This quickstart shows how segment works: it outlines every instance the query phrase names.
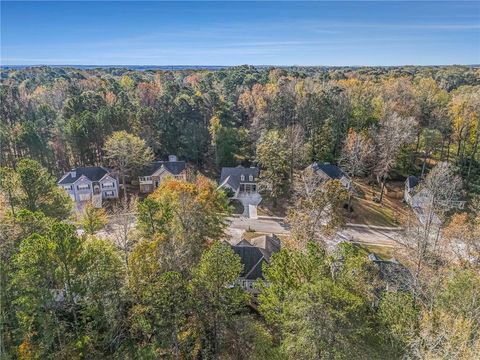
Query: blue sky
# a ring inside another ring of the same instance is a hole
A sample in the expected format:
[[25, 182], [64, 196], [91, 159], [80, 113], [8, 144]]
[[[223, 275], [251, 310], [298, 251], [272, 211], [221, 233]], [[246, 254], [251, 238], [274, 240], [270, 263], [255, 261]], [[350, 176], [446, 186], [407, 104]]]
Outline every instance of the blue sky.
[[480, 64], [480, 2], [448, 1], [434, 2], [395, 1], [269, 2], [125, 2], [43, 2], [1, 1], [1, 64], [160, 65], [233, 65], [244, 64], [263, 65], [337, 65]]

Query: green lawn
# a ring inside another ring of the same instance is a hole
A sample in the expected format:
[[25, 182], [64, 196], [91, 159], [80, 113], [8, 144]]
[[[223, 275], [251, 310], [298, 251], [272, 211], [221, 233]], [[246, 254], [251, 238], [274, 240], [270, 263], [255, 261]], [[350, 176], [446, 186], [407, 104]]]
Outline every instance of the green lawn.
[[[353, 212], [347, 213], [346, 211], [347, 221], [353, 223], [377, 226], [396, 227], [400, 225], [401, 218], [405, 216], [407, 209], [401, 198], [395, 198], [385, 194], [381, 205], [373, 200], [375, 196], [378, 196], [379, 189], [373, 188], [363, 182], [355, 181], [355, 188], [358, 194], [359, 195], [352, 199]], [[401, 197], [402, 191], [398, 184], [395, 184], [396, 193]]]
[[367, 255], [371, 253], [374, 253], [383, 260], [388, 260], [395, 256], [395, 249], [392, 247], [373, 245], [360, 244], [356, 244], [356, 246], [360, 248], [363, 253], [364, 251], [365, 255]]
[[352, 223], [370, 225], [381, 226], [394, 227], [399, 225], [395, 217], [394, 211], [390, 208], [381, 205], [372, 201], [369, 201], [364, 199], [354, 198], [352, 200], [352, 204], [353, 212], [347, 214], [348, 221]]

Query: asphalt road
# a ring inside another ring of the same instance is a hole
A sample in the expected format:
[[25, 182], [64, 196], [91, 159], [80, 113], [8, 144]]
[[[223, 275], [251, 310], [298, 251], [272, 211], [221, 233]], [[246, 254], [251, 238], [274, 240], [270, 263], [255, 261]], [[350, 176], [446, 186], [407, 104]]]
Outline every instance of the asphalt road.
[[231, 228], [245, 230], [252, 230], [258, 232], [270, 233], [281, 234], [286, 234], [289, 232], [287, 228], [282, 221], [272, 220], [257, 219], [253, 219], [241, 217], [231, 217], [227, 219], [231, 222], [229, 226]]
[[[347, 224], [347, 227], [339, 232], [338, 235], [339, 239], [348, 240], [354, 242], [379, 245], [384, 246], [395, 246], [396, 244], [395, 238], [402, 229], [390, 228], [370, 227], [363, 225]], [[234, 237], [234, 241], [238, 240], [243, 232], [247, 230], [252, 230], [258, 232], [280, 234], [288, 234], [289, 232], [288, 227], [280, 220], [254, 219], [236, 217], [232, 217], [228, 219], [230, 223], [227, 231], [230, 236]]]
[[[347, 224], [346, 228], [338, 232], [336, 241], [345, 240], [360, 243], [383, 246], [396, 246], [395, 238], [402, 229], [388, 228], [369, 227], [365, 225]], [[262, 233], [289, 234], [288, 226], [280, 218], [276, 219], [253, 219], [242, 217], [228, 217], [229, 225], [226, 232], [232, 244], [236, 244], [241, 238], [244, 231], [250, 230]], [[98, 232], [97, 235], [106, 238], [112, 237], [112, 228], [117, 225], [111, 224], [111, 228], [104, 229]]]

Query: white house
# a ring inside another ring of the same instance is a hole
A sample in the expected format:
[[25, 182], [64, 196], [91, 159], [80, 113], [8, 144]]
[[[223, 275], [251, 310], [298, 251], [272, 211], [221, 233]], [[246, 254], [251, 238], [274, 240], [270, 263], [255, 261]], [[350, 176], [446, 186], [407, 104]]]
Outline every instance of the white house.
[[101, 207], [103, 199], [109, 199], [118, 198], [118, 182], [117, 180], [110, 170], [103, 167], [78, 167], [66, 173], [57, 183], [59, 187], [65, 190], [77, 205], [91, 201], [96, 207]]
[[226, 188], [231, 190], [233, 194], [232, 198], [237, 199], [248, 197], [255, 197], [257, 196], [261, 198], [258, 192], [257, 185], [257, 181], [259, 174], [259, 167], [247, 167], [239, 166], [237, 167], [223, 167], [221, 172], [220, 183], [220, 187]]
[[244, 208], [243, 216], [253, 218], [257, 218], [257, 207], [263, 199], [258, 191], [257, 182], [260, 171], [258, 167], [248, 167], [239, 166], [237, 167], [226, 167], [222, 168], [219, 187], [227, 189], [231, 192], [231, 198], [240, 201]]

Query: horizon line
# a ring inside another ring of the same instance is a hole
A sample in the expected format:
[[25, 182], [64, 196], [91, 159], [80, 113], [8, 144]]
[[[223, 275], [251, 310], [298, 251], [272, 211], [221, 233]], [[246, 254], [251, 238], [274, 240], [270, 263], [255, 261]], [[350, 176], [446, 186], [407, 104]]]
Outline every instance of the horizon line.
[[192, 65], [186, 64], [174, 64], [160, 65], [150, 64], [146, 65], [138, 64], [0, 64], [0, 67], [79, 67], [77, 66], [86, 67], [108, 67], [112, 68], [131, 67], [133, 66], [138, 67], [225, 67], [223, 68], [232, 67], [248, 66], [259, 67], [399, 67], [414, 66], [419, 67], [438, 66], [458, 66], [475, 67], [480, 66], [480, 64], [462, 64], [458, 63], [444, 64], [392, 64], [388, 65], [376, 64], [367, 65], [363, 64], [339, 65], [308, 65], [292, 64], [288, 65], [284, 64], [253, 64], [243, 63], [245, 64], [227, 65], [210, 64], [206, 65], [196, 64]]

